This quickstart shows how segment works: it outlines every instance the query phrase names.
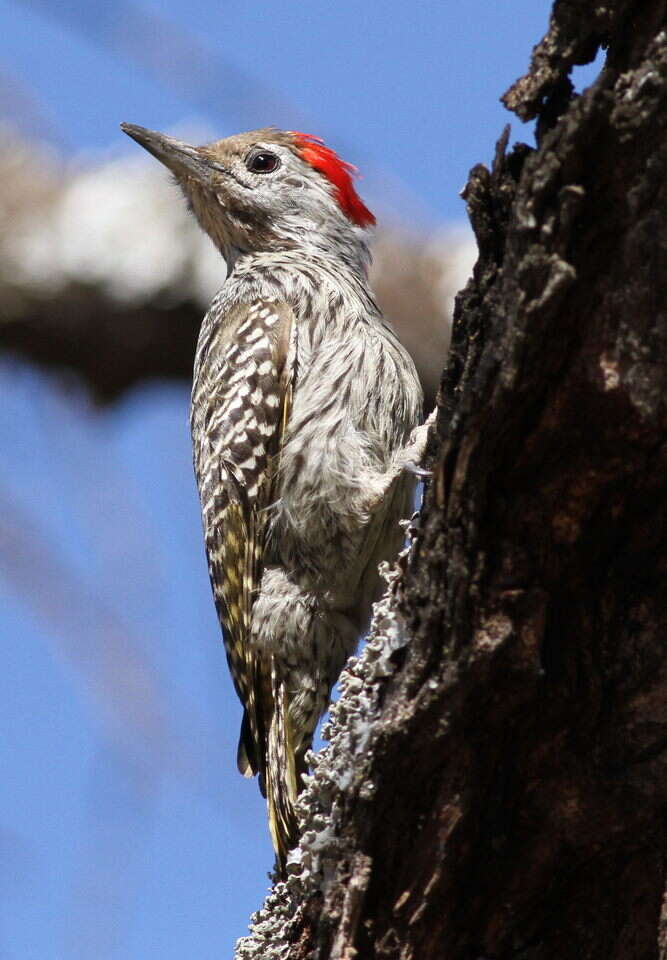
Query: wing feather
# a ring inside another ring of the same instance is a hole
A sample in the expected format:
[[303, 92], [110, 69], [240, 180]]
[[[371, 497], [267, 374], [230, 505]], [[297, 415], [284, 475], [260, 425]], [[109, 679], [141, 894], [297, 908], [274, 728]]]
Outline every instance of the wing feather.
[[200, 404], [201, 439], [195, 446], [195, 466], [199, 484], [210, 577], [224, 637], [228, 663], [244, 712], [238, 756], [239, 770], [245, 775], [260, 774], [260, 785], [264, 791], [266, 742], [272, 708], [271, 663], [264, 663], [250, 645], [253, 604], [261, 583], [267, 528], [268, 508], [276, 496], [276, 477], [282, 437], [289, 417], [292, 384], [295, 328], [291, 308], [283, 303], [259, 300], [237, 308], [221, 328], [227, 339], [214, 350], [208, 349], [197, 376], [192, 405]]

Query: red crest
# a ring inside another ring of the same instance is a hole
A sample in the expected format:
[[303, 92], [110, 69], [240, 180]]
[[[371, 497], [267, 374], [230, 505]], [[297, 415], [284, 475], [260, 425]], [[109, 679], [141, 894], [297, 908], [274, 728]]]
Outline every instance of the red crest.
[[326, 177], [335, 188], [335, 195], [342, 210], [348, 218], [360, 227], [366, 227], [376, 223], [375, 217], [362, 202], [354, 187], [353, 178], [359, 174], [354, 166], [344, 161], [331, 149], [324, 144], [321, 138], [298, 132], [293, 132], [299, 153], [303, 160]]

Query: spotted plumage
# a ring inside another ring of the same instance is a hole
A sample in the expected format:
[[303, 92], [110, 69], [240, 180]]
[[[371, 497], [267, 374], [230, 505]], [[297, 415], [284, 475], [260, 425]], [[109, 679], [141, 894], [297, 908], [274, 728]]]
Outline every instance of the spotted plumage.
[[262, 711], [263, 692], [270, 684], [270, 670], [264, 669], [250, 646], [252, 608], [260, 587], [268, 508], [274, 499], [282, 435], [288, 414], [291, 391], [291, 369], [286, 365], [292, 334], [292, 312], [287, 308], [272, 301], [258, 300], [233, 308], [222, 325], [212, 327], [210, 337], [201, 340], [196, 364], [208, 371], [208, 361], [213, 361], [214, 388], [210, 390], [207, 378], [195, 382], [192, 410], [198, 412], [200, 423], [193, 425], [195, 470], [199, 483], [207, 557], [216, 606], [222, 624], [229, 667], [246, 712], [238, 759], [239, 770], [247, 776], [260, 772], [264, 781], [264, 756], [266, 752], [266, 719]]
[[425, 427], [417, 428], [422, 396], [413, 364], [375, 303], [367, 281], [368, 250], [366, 228], [374, 219], [354, 190], [351, 168], [315, 138], [268, 128], [196, 148], [138, 127], [124, 127], [128, 133], [171, 168], [199, 220], [227, 260], [228, 276], [202, 323], [195, 364], [191, 416], [195, 469], [200, 493], [209, 570], [232, 677], [244, 709], [238, 755], [239, 770], [246, 775], [258, 774], [267, 798], [270, 830], [281, 870], [298, 835], [294, 809], [315, 727], [342, 667], [366, 627], [379, 584], [378, 563], [393, 556], [402, 542], [398, 520], [410, 512], [415, 478], [405, 467], [420, 461], [426, 440]]

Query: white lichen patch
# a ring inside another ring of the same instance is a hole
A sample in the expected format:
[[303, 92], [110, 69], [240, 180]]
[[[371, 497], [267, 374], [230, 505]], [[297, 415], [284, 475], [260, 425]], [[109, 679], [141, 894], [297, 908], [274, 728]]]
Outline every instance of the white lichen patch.
[[617, 389], [620, 383], [620, 374], [617, 361], [611, 358], [606, 353], [602, 353], [599, 363], [603, 378], [604, 390], [607, 391]]
[[[261, 909], [253, 916], [248, 936], [237, 941], [235, 960], [281, 960], [289, 954], [291, 934], [299, 924], [303, 907], [316, 892], [326, 897], [336, 877], [339, 864], [349, 858], [341, 828], [342, 815], [352, 790], [367, 799], [375, 792], [368, 761], [380, 712], [378, 707], [380, 684], [397, 669], [391, 657], [409, 642], [396, 598], [402, 567], [411, 547], [407, 546], [401, 555], [397, 566], [382, 565], [381, 571], [388, 587], [374, 608], [374, 615], [368, 640], [360, 656], [350, 658], [340, 677], [340, 698], [331, 708], [330, 719], [321, 733], [328, 744], [320, 753], [309, 756], [311, 771], [297, 805], [302, 837], [300, 844], [289, 855], [287, 882], [276, 884]], [[411, 540], [414, 532], [410, 526], [408, 533]]]

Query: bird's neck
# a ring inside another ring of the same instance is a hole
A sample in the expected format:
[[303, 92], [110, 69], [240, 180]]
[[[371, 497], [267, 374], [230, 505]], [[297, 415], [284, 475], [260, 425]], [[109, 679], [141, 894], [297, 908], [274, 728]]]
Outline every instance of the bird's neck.
[[369, 314], [380, 314], [369, 286], [366, 263], [358, 258], [335, 256], [307, 246], [287, 250], [238, 253], [232, 263], [228, 263], [228, 274], [223, 289], [226, 298], [230, 303], [258, 298], [279, 299], [295, 302], [311, 297], [328, 296], [330, 291], [345, 289], [353, 301], [361, 305], [362, 312]]
[[255, 251], [244, 251], [232, 246], [225, 246], [221, 251], [226, 262], [228, 275], [249, 272], [256, 268], [266, 271], [273, 265], [282, 270], [287, 264], [294, 270], [322, 269], [346, 274], [366, 285], [371, 258], [367, 239], [362, 233], [343, 230], [329, 234], [312, 230], [286, 235], [283, 242], [269, 248]]

